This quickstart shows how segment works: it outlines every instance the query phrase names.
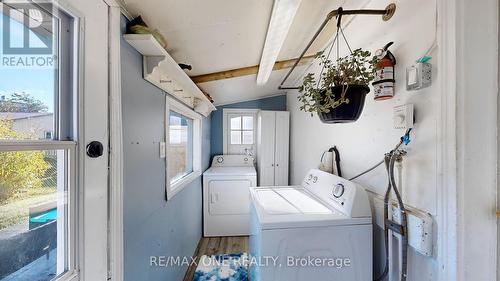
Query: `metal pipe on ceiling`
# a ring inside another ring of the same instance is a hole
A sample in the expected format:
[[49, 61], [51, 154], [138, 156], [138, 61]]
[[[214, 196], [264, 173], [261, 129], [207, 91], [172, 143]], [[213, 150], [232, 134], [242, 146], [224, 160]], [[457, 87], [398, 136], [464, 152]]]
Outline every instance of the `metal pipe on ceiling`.
[[288, 72], [279, 86], [278, 89], [283, 90], [294, 89], [298, 89], [298, 87], [291, 87], [283, 86], [286, 81], [314, 42], [319, 35], [331, 19], [338, 16], [349, 15], [382, 15], [382, 20], [387, 21], [391, 19], [394, 14], [397, 6], [393, 3], [391, 3], [383, 10], [364, 9], [360, 10], [344, 10], [341, 8], [332, 11], [328, 13], [325, 19], [320, 26], [298, 58], [292, 67]]

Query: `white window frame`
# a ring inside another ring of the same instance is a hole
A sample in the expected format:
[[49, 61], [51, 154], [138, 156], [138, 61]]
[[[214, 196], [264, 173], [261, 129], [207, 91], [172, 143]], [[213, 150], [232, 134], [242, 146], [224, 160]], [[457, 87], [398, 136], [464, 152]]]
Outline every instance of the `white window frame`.
[[[240, 109], [224, 108], [223, 111], [223, 153], [228, 155], [229, 147], [228, 136], [229, 138], [230, 125], [228, 121], [228, 116], [232, 114], [245, 116], [252, 115], [254, 119], [253, 126], [253, 136], [254, 140], [252, 145], [256, 147], [257, 134], [258, 130], [257, 129], [257, 118], [259, 109]], [[253, 157], [256, 157], [256, 149], [253, 152]], [[245, 144], [240, 144], [243, 145]]]
[[77, 234], [78, 233], [77, 222], [79, 219], [79, 204], [77, 200], [77, 181], [76, 172], [78, 168], [76, 152], [77, 146], [76, 142], [72, 141], [46, 141], [42, 140], [28, 141], [21, 140], [19, 141], [11, 140], [13, 141], [0, 141], [0, 152], [31, 151], [61, 150], [65, 152], [64, 161], [65, 170], [64, 181], [67, 189], [64, 194], [58, 194], [58, 200], [64, 198], [68, 213], [64, 231], [66, 232], [65, 238], [66, 240], [65, 244], [67, 248], [60, 249], [66, 252], [67, 271], [54, 280], [73, 280], [78, 274], [78, 263], [79, 265]]
[[[184, 104], [172, 97], [167, 95], [166, 100], [165, 128], [166, 156], [165, 162], [166, 176], [166, 194], [167, 200], [170, 200], [194, 180], [201, 176], [201, 172], [202, 128], [202, 116]], [[173, 184], [170, 181], [171, 176], [168, 171], [168, 157], [170, 157], [170, 153], [168, 149], [170, 137], [169, 134], [169, 121], [170, 111], [173, 111], [189, 118], [193, 119], [193, 171]]]
[[[83, 236], [83, 199], [81, 195], [81, 180], [83, 161], [80, 155], [81, 147], [77, 144], [82, 142], [82, 134], [78, 133], [83, 130], [83, 126], [79, 122], [83, 108], [80, 101], [82, 89], [83, 77], [81, 69], [83, 61], [82, 48], [83, 44], [82, 31], [82, 14], [66, 1], [52, 2], [53, 8], [68, 14], [73, 20], [73, 37], [66, 39], [73, 44], [73, 51], [71, 55], [72, 65], [65, 65], [72, 70], [72, 81], [66, 85], [71, 91], [73, 102], [71, 106], [67, 106], [65, 114], [72, 116], [72, 123], [68, 125], [74, 130], [72, 136], [73, 140], [54, 140], [54, 138], [62, 138], [61, 133], [67, 133], [68, 128], [61, 128], [61, 111], [62, 105], [68, 97], [61, 95], [61, 81], [55, 90], [57, 99], [54, 110], [54, 129], [51, 140], [0, 140], [0, 152], [60, 150], [64, 152], [64, 182], [67, 188], [64, 194], [58, 194], [58, 199], [62, 195], [67, 205], [67, 219], [65, 227], [65, 248], [60, 250], [66, 253], [67, 271], [53, 279], [59, 281], [75, 281], [81, 279], [83, 244], [81, 240]], [[67, 73], [58, 73], [58, 79], [67, 78]], [[43, 9], [42, 1], [39, 7]], [[64, 265], [57, 263], [58, 267]]]

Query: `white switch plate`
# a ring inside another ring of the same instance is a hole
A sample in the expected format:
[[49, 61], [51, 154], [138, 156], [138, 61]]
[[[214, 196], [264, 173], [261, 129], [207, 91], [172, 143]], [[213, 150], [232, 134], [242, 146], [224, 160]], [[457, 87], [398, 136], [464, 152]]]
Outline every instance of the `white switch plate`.
[[419, 90], [428, 87], [432, 84], [432, 65], [429, 63], [417, 63], [417, 64], [407, 67], [406, 72], [406, 88], [408, 91], [415, 90]]
[[166, 142], [160, 142], [159, 150], [160, 158], [166, 158]]
[[413, 128], [414, 120], [414, 109], [413, 104], [404, 104], [406, 105], [402, 105], [394, 107], [393, 115], [394, 127], [396, 129], [402, 129], [406, 130], [412, 128]]

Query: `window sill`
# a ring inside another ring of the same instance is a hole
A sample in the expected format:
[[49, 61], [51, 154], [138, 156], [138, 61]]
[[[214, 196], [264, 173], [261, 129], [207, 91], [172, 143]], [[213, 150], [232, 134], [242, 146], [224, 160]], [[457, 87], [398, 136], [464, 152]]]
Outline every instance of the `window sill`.
[[167, 200], [171, 200], [175, 195], [181, 191], [188, 185], [194, 181], [196, 179], [201, 176], [201, 172], [199, 171], [194, 171], [188, 175], [173, 184], [169, 183], [169, 187], [167, 191]]
[[57, 281], [76, 281], [80, 280], [79, 275], [77, 271], [72, 271], [68, 272], [59, 277], [60, 278], [54, 279]]

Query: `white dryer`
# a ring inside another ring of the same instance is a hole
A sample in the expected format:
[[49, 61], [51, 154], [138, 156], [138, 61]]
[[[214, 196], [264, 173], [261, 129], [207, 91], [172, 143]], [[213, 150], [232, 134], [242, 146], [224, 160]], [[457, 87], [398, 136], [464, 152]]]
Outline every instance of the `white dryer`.
[[218, 155], [213, 158], [212, 165], [203, 175], [203, 198], [204, 220], [204, 237], [223, 236], [236, 236], [249, 235], [250, 221], [249, 217], [250, 209], [250, 201], [249, 188], [257, 185], [257, 176], [254, 164], [254, 158], [246, 155]]
[[[371, 211], [366, 191], [355, 183], [325, 172], [313, 169], [309, 172], [300, 186], [270, 187], [259, 187], [251, 188], [252, 206], [252, 221], [250, 243], [251, 262], [250, 275], [252, 281], [292, 281], [315, 280], [338, 280], [361, 281], [372, 280], [372, 226]], [[275, 263], [272, 258], [278, 258]]]

